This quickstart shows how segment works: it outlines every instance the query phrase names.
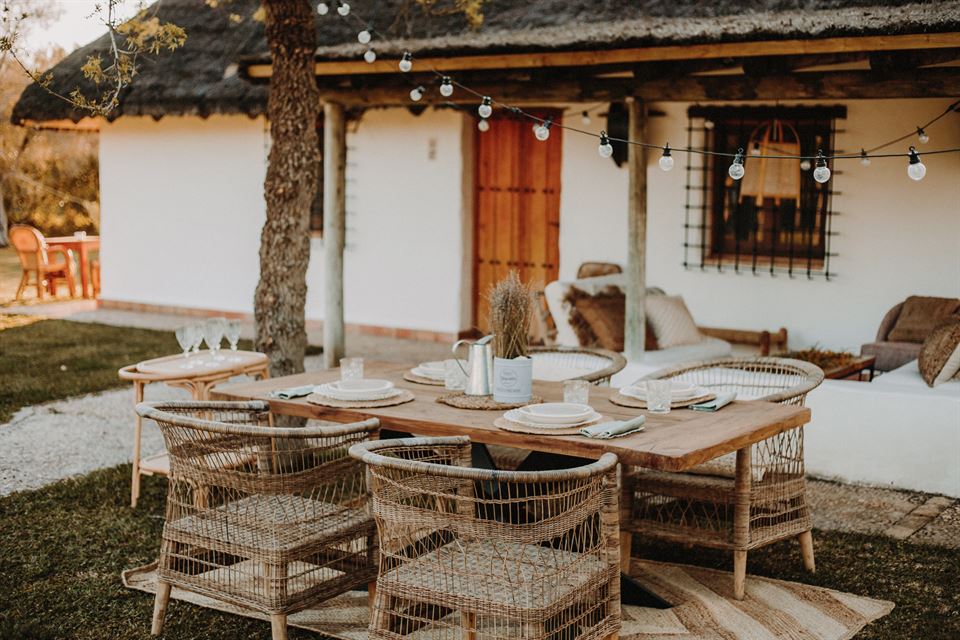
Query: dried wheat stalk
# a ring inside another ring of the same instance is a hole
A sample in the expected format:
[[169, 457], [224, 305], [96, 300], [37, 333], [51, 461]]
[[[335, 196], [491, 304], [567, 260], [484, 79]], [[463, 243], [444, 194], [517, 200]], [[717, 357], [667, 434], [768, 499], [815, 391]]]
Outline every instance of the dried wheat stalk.
[[527, 355], [528, 336], [532, 310], [532, 292], [528, 285], [521, 282], [516, 271], [511, 271], [508, 276], [491, 288], [489, 295], [491, 327], [494, 334], [493, 351], [497, 357], [510, 359]]

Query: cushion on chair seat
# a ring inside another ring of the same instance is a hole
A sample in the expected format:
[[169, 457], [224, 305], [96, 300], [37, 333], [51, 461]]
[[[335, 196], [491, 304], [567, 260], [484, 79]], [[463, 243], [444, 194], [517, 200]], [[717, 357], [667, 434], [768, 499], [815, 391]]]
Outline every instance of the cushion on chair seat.
[[923, 296], [910, 296], [904, 303], [901, 311], [887, 337], [888, 341], [901, 342], [922, 343], [933, 330], [947, 318], [960, 312], [960, 300], [953, 298], [946, 298]]
[[868, 356], [876, 356], [875, 369], [879, 371], [891, 371], [898, 368], [911, 361], [917, 359], [922, 348], [922, 344], [909, 342], [888, 342], [877, 342], [864, 344], [861, 348], [861, 355]]

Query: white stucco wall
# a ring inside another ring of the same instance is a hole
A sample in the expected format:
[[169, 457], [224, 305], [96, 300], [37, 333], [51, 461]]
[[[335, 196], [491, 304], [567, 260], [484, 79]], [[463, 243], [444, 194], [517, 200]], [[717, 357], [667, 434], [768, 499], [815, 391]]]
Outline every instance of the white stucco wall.
[[[703, 325], [736, 328], [789, 328], [791, 345], [858, 350], [861, 344], [873, 340], [879, 322], [888, 308], [912, 293], [960, 297], [960, 153], [923, 157], [928, 170], [925, 180], [916, 183], [907, 177], [905, 159], [876, 159], [868, 169], [851, 160], [836, 166], [834, 173], [834, 210], [842, 213], [833, 220], [833, 230], [840, 234], [832, 239], [831, 271], [838, 275], [832, 280], [744, 275], [683, 269], [685, 155], [675, 153], [676, 167], [669, 173], [661, 172], [653, 152], [648, 170], [648, 283], [683, 296], [696, 320]], [[561, 278], [573, 278], [579, 263], [588, 260], [626, 261], [627, 170], [597, 156], [595, 139], [569, 134], [564, 141], [563, 180], [561, 204]], [[850, 152], [890, 139], [941, 113], [950, 100], [848, 101], [847, 119], [838, 123], [837, 148]], [[667, 115], [649, 119], [649, 141], [680, 146], [686, 141], [687, 104], [653, 104], [649, 108]], [[960, 147], [960, 115], [950, 115], [930, 129], [931, 141], [919, 150]], [[904, 151], [913, 142], [905, 142], [891, 150]], [[598, 131], [603, 124], [595, 117], [591, 127]]]

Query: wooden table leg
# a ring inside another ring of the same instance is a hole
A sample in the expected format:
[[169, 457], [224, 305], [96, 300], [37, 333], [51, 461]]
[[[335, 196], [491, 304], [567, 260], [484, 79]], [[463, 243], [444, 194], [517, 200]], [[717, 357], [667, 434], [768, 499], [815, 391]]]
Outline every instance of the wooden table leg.
[[750, 524], [752, 448], [748, 446], [736, 451], [733, 538], [735, 547], [734, 554], [734, 597], [739, 600], [744, 599], [747, 558], [747, 549], [750, 539]]
[[88, 254], [87, 246], [85, 242], [80, 242], [78, 247], [79, 265], [81, 280], [82, 297], [86, 299], [90, 297], [90, 292], [89, 288], [90, 280]]
[[[131, 484], [131, 508], [136, 508], [140, 492], [140, 471], [141, 449], [142, 423], [142, 417], [135, 411], [134, 437], [133, 456], [133, 466]], [[134, 381], [134, 407], [144, 400], [144, 383], [139, 381]]]

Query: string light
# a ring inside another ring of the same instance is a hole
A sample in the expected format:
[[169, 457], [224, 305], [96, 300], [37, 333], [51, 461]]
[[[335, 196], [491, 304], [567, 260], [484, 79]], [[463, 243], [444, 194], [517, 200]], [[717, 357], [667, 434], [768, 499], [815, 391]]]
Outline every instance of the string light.
[[704, 129], [708, 130], [713, 130], [715, 125], [715, 123], [711, 120], [708, 119], [704, 121], [703, 125]]
[[320, 2], [317, 7], [317, 13], [322, 16], [327, 15], [329, 11], [329, 6], [324, 2]]
[[368, 44], [371, 40], [372, 37], [369, 29], [364, 29], [358, 33], [357, 37], [359, 44]]
[[862, 148], [860, 153], [860, 157], [859, 161], [862, 166], [867, 167], [871, 165], [871, 160], [864, 149]]
[[921, 144], [925, 144], [929, 142], [929, 137], [926, 133], [922, 127], [917, 127], [917, 132], [918, 140]]
[[410, 91], [410, 99], [416, 102], [422, 100], [424, 90], [425, 90], [423, 86], [418, 86]]
[[405, 51], [398, 65], [400, 71], [405, 73], [411, 71], [412, 67], [412, 56], [409, 51]]
[[614, 151], [613, 147], [607, 135], [606, 131], [601, 131], [600, 138], [600, 143], [598, 149], [599, 155], [603, 158], [610, 158]]
[[449, 97], [454, 93], [454, 89], [450, 76], [444, 76], [439, 90], [440, 94], [445, 97]]
[[483, 96], [481, 104], [478, 108], [478, 113], [481, 118], [489, 118], [492, 114], [492, 99], [488, 96]]
[[811, 163], [809, 159], [803, 159], [800, 163], [800, 169], [803, 171], [809, 171], [811, 168]]
[[338, 15], [346, 17], [350, 12], [350, 6], [348, 3], [341, 0], [337, 9]]
[[582, 124], [586, 126], [590, 125], [591, 121], [590, 115], [589, 114], [587, 110], [584, 110], [581, 115], [581, 120]]
[[371, 64], [375, 62], [377, 58], [376, 52], [372, 48], [367, 50], [364, 54], [364, 59], [367, 63]]
[[674, 159], [671, 154], [671, 150], [668, 142], [664, 147], [662, 156], [659, 160], [659, 164], [660, 168], [664, 171], [670, 171], [674, 166]]
[[739, 180], [743, 177], [745, 172], [743, 164], [744, 159], [743, 154], [743, 148], [739, 148], [737, 153], [733, 161], [728, 170], [728, 175], [735, 180]]
[[545, 141], [549, 138], [550, 134], [549, 130], [553, 120], [549, 118], [543, 122], [539, 124], [534, 126], [534, 133], [536, 138], [540, 141]]
[[819, 183], [825, 183], [830, 179], [831, 173], [822, 150], [818, 150], [817, 165], [813, 173], [814, 179]]
[[911, 146], [909, 150], [909, 161], [907, 169], [908, 176], [915, 181], [920, 181], [925, 177], [926, 171], [926, 167], [921, 161], [918, 153], [915, 147]]
[[482, 118], [478, 121], [477, 128], [482, 132], [487, 132], [490, 128], [490, 122], [486, 119]]

